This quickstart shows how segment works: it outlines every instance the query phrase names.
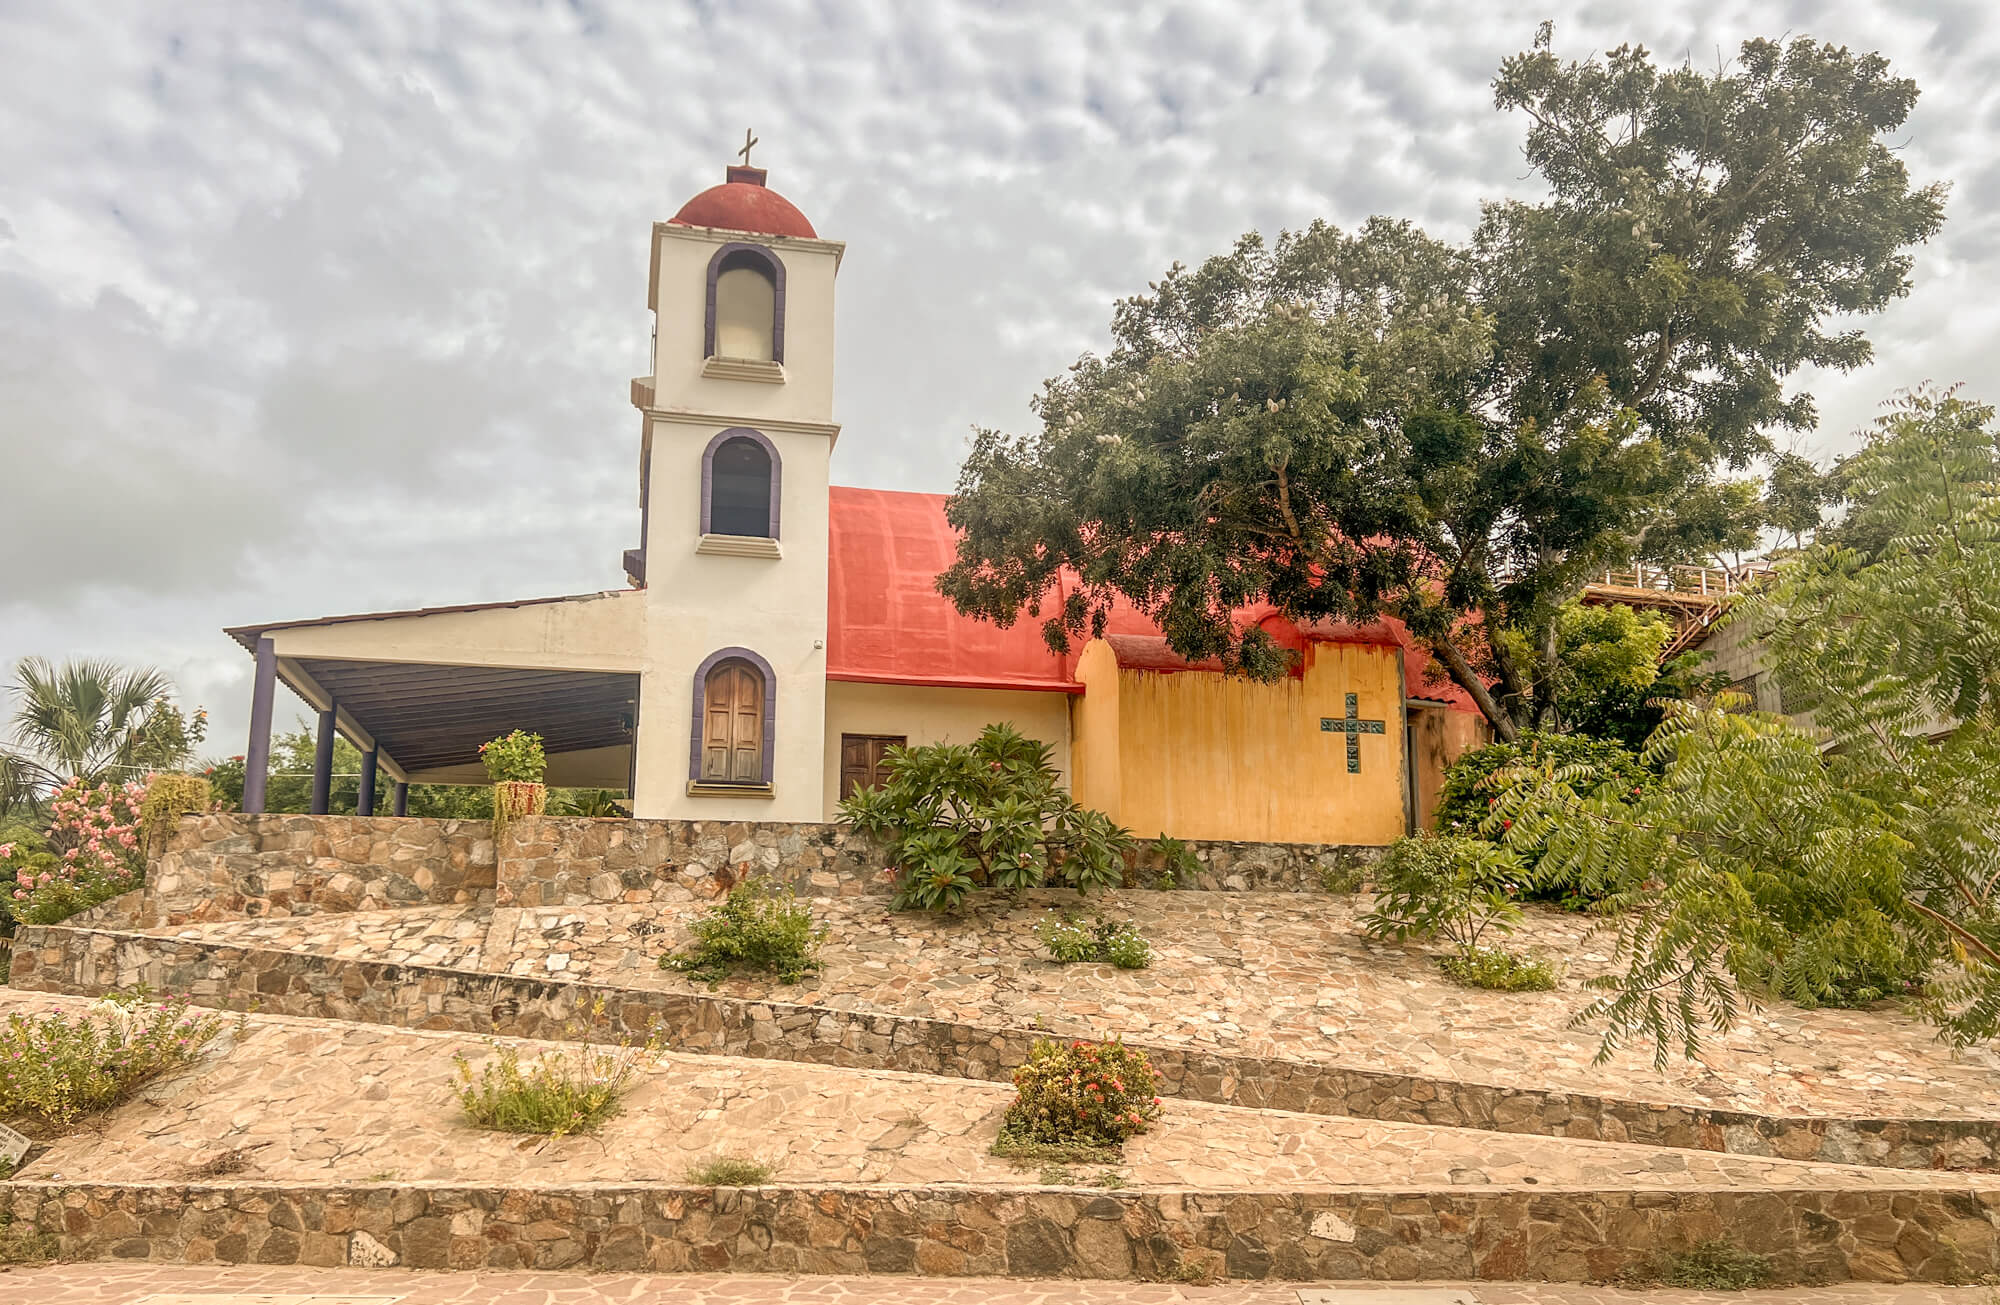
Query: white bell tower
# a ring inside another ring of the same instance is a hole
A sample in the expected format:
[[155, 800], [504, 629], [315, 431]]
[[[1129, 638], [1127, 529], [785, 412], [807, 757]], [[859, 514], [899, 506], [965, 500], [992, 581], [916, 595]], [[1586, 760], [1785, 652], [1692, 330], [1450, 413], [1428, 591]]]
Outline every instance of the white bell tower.
[[747, 161], [653, 229], [648, 301], [655, 314], [652, 374], [634, 380], [631, 398], [642, 414], [642, 545], [627, 554], [627, 572], [646, 588], [645, 640], [633, 785], [634, 815], [694, 819], [808, 821], [822, 820], [827, 626], [829, 460], [839, 427], [832, 421], [834, 286], [844, 244], [820, 239], [803, 214], [765, 184], [765, 170], [747, 166]]

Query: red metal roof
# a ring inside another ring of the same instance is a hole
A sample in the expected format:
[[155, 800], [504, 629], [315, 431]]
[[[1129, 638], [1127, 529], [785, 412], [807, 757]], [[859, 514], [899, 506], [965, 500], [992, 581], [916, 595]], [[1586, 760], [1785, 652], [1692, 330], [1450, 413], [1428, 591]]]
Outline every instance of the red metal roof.
[[[956, 558], [956, 534], [944, 516], [946, 495], [836, 487], [830, 489], [828, 677], [837, 680], [943, 686], [1082, 691], [1074, 679], [1075, 657], [1052, 654], [1041, 638], [1040, 620], [1025, 615], [1007, 629], [961, 615], [935, 588], [935, 577]], [[1362, 643], [1404, 648], [1408, 686], [1445, 698], [1461, 710], [1473, 710], [1471, 702], [1456, 685], [1430, 686], [1422, 678], [1431, 656], [1412, 642], [1399, 622], [1385, 620], [1363, 625], [1320, 621], [1302, 629], [1266, 605], [1241, 612], [1243, 621], [1262, 625], [1282, 646], [1300, 650], [1307, 642]], [[1121, 666], [1158, 671], [1218, 671], [1219, 662], [1190, 663], [1168, 648], [1159, 626], [1121, 598], [1108, 615], [1107, 638]]]
[[945, 495], [834, 487], [830, 491], [828, 678], [837, 680], [950, 686], [1081, 691], [1072, 676], [1073, 660], [1055, 655], [1043, 641], [1038, 621], [1024, 617], [1007, 629], [962, 615], [935, 588], [935, 577], [955, 560], [956, 535], [944, 516]]

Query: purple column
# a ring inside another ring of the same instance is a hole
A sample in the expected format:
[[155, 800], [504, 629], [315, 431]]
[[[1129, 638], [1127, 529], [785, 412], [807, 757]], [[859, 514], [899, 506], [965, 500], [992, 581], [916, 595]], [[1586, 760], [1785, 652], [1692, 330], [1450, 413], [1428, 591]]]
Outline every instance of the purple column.
[[332, 761], [335, 735], [335, 709], [330, 702], [328, 709], [319, 713], [311, 793], [310, 814], [323, 815], [329, 812]]
[[409, 788], [408, 782], [396, 782], [393, 787], [392, 815], [398, 818], [407, 817], [408, 792]]
[[356, 805], [356, 816], [370, 816], [374, 814], [374, 794], [377, 775], [378, 751], [374, 746], [361, 753], [360, 780]]
[[268, 637], [261, 637], [257, 643], [249, 737], [246, 749], [242, 807], [245, 812], [257, 813], [265, 811], [276, 664], [274, 641]]

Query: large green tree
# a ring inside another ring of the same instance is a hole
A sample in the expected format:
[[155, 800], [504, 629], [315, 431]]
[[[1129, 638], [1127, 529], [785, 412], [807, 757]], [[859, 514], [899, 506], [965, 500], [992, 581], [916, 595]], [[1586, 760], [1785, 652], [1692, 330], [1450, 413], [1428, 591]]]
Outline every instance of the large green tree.
[[93, 783], [138, 779], [149, 771], [178, 769], [190, 764], [205, 732], [205, 712], [184, 713], [172, 700], [173, 683], [158, 670], [125, 667], [104, 660], [76, 659], [57, 665], [37, 656], [19, 661], [10, 685], [13, 707], [9, 741], [0, 747], [0, 814], [17, 807], [37, 808], [44, 797], [74, 777]]
[[1157, 620], [1176, 649], [1268, 678], [1284, 660], [1259, 632], [1233, 623], [1232, 609], [1266, 600], [1297, 619], [1399, 617], [1507, 737], [1553, 717], [1562, 606], [1606, 566], [1693, 560], [1752, 541], [1762, 513], [1748, 467], [1771, 450], [1770, 431], [1814, 425], [1811, 397], [1785, 384], [1804, 365], [1848, 370], [1869, 359], [1868, 342], [1843, 323], [1907, 292], [1911, 247], [1939, 228], [1943, 191], [1913, 185], [1889, 143], [1917, 96], [1879, 57], [1803, 40], [1746, 42], [1734, 67], [1714, 72], [1656, 66], [1643, 49], [1620, 47], [1601, 60], [1561, 62], [1541, 42], [1502, 65], [1495, 103], [1527, 117], [1526, 156], [1547, 197], [1490, 205], [1463, 247], [1381, 218], [1348, 235], [1321, 224], [1268, 243], [1253, 235], [1193, 271], [1180, 266], [1114, 311], [1112, 349], [1047, 382], [1036, 406], [1042, 428], [1026, 437], [980, 432], [947, 512], [964, 537], [939, 587], [963, 611], [1006, 623], [1029, 611], [1055, 648], [1097, 631], [1121, 596]]
[[1579, 797], [1555, 770], [1515, 778], [1489, 819], [1510, 840], [1543, 848], [1538, 872], [1555, 882], [1620, 884], [1620, 955], [1630, 964], [1593, 1013], [1605, 1019], [1607, 1050], [1631, 1038], [1652, 1038], [1662, 1060], [1676, 1045], [1694, 1055], [1706, 1028], [1728, 1028], [1746, 994], [1774, 993], [1804, 1002], [1849, 1002], [1890, 994], [1925, 977], [1941, 957], [1955, 962], [1942, 978], [1931, 975], [1927, 1008], [1956, 1042], [2000, 1033], [2000, 642], [2000, 443], [1991, 408], [1948, 394], [1920, 391], [1894, 408], [1843, 471], [1851, 501], [1845, 527], [1880, 546], [1867, 552], [1825, 541], [1784, 562], [1731, 615], [1750, 624], [1793, 712], [1810, 713], [1811, 730], [1783, 717], [1679, 703], [1648, 747], [1664, 776], [1636, 800], [1614, 783]]

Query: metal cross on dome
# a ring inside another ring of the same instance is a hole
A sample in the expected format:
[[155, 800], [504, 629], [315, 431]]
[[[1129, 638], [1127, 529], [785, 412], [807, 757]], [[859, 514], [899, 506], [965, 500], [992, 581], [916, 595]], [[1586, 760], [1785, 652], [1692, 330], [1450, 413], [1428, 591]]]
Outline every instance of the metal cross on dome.
[[754, 136], [751, 129], [746, 129], [745, 145], [738, 152], [743, 160], [743, 166], [748, 167], [750, 163], [750, 152], [753, 146], [760, 142]]
[[1346, 733], [1347, 769], [1349, 773], [1358, 773], [1360, 769], [1359, 734], [1385, 734], [1385, 723], [1380, 720], [1358, 720], [1358, 695], [1350, 692], [1345, 695], [1345, 719], [1321, 718], [1320, 727], [1323, 732], [1342, 732]]

